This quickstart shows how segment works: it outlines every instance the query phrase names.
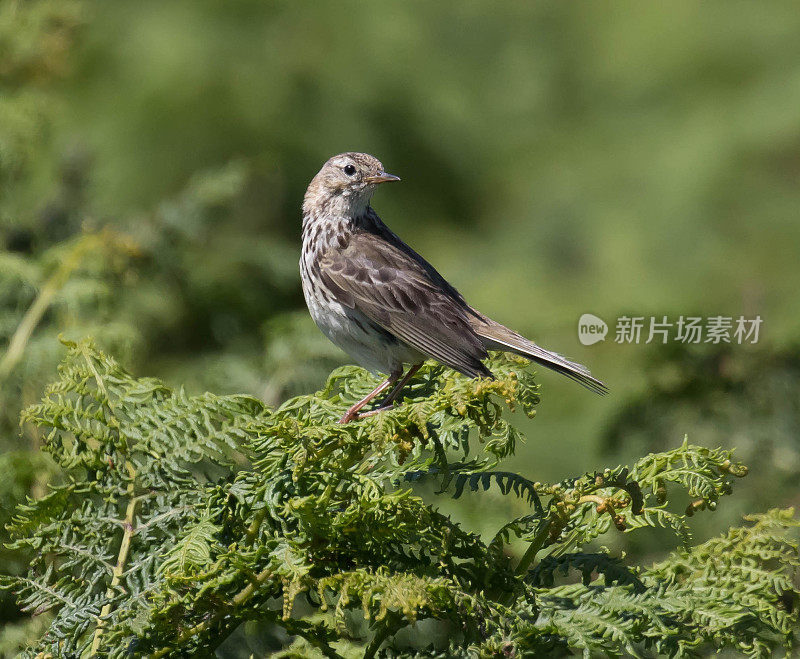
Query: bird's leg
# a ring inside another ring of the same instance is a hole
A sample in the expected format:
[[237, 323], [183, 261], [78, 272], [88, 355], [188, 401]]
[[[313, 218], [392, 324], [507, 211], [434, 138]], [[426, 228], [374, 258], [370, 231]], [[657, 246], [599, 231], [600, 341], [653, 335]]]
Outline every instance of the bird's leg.
[[359, 411], [375, 397], [397, 381], [401, 376], [403, 372], [402, 367], [392, 372], [387, 378], [368, 394], [348, 409], [344, 416], [339, 421], [340, 424], [348, 423], [353, 420], [359, 417]]
[[405, 375], [395, 386], [375, 411], [377, 412], [392, 406], [392, 405], [405, 386], [421, 367], [422, 363], [411, 366]]
[[421, 367], [423, 363], [419, 363], [410, 367], [410, 368], [403, 378], [399, 381], [378, 407], [368, 412], [361, 414], [360, 417], [370, 416], [386, 410], [392, 407], [395, 400], [405, 386], [413, 376]]

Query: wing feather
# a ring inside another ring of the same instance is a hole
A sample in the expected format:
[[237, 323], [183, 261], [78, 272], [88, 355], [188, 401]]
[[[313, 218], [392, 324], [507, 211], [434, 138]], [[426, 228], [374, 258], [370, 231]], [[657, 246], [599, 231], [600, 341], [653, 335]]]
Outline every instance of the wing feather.
[[433, 281], [426, 269], [409, 254], [371, 232], [354, 233], [343, 249], [337, 245], [328, 249], [319, 259], [318, 265], [325, 284], [338, 302], [349, 308], [358, 310], [384, 329], [419, 351], [471, 377], [492, 375], [482, 362], [488, 355], [482, 341], [471, 326], [466, 315], [468, 306]]

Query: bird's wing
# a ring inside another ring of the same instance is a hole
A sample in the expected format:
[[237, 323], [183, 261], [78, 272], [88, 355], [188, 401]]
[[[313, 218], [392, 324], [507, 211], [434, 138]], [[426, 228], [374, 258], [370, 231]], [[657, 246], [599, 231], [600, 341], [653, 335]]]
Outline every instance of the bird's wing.
[[419, 351], [471, 377], [492, 375], [480, 361], [488, 356], [486, 350], [466, 318], [465, 305], [432, 280], [426, 271], [412, 256], [373, 233], [354, 233], [344, 247], [335, 245], [322, 254], [317, 263], [320, 277], [338, 302], [346, 307], [360, 311], [376, 324]]

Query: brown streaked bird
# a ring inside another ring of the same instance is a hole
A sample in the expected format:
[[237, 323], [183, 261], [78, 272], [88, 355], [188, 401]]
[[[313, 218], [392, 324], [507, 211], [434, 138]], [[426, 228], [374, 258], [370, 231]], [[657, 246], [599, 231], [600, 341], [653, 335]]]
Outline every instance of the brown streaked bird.
[[[372, 371], [388, 374], [388, 378], [346, 412], [340, 424], [390, 408], [404, 387], [426, 358], [434, 359], [469, 377], [493, 377], [483, 362], [489, 349], [513, 352], [563, 374], [597, 393], [607, 393], [606, 385], [592, 376], [586, 367], [547, 350], [477, 311], [424, 259], [391, 231], [369, 205], [378, 184], [401, 180], [385, 172], [381, 162], [369, 154], [350, 152], [330, 157], [310, 183], [303, 202], [302, 251], [300, 265], [303, 290], [311, 316], [325, 335], [360, 365]], [[376, 409], [365, 413], [359, 412], [374, 398], [393, 385], [391, 391]]]

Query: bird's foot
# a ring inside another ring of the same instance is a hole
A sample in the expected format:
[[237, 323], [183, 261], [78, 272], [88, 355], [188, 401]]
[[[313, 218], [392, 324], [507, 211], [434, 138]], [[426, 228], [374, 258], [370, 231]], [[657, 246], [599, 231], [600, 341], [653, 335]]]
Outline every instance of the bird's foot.
[[361, 412], [358, 410], [349, 409], [338, 422], [340, 424], [345, 424], [355, 420], [358, 420], [372, 416], [388, 410], [394, 408], [394, 403], [390, 403], [385, 405], [382, 405], [372, 410], [365, 412]]
[[358, 410], [349, 409], [339, 420], [338, 423], [341, 424], [345, 424], [350, 422], [359, 418], [359, 414]]
[[380, 413], [391, 409], [394, 407], [394, 403], [390, 403], [388, 404], [382, 405], [372, 410], [360, 414], [358, 418], [363, 418], [379, 414]]

